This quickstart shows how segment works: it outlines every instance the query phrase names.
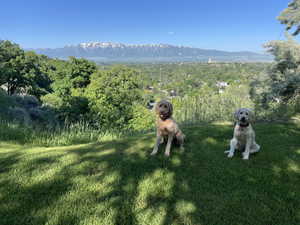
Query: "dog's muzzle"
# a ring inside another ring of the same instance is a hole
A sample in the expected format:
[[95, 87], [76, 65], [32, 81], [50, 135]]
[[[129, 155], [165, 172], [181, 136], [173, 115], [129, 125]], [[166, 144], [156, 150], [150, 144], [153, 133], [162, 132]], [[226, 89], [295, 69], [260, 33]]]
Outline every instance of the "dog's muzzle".
[[166, 118], [167, 120], [168, 114], [169, 113], [164, 113], [162, 111], [159, 115], [161, 119], [165, 120]]
[[239, 120], [239, 124], [241, 127], [245, 127], [249, 126], [249, 124], [246, 118], [244, 117], [243, 117]]

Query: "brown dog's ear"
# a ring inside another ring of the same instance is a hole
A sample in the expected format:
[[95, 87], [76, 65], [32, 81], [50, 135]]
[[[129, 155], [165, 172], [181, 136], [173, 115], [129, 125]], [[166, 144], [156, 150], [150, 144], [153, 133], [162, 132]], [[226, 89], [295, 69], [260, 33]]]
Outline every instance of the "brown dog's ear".
[[161, 101], [157, 102], [155, 104], [154, 110], [156, 114], [160, 113], [158, 112], [159, 106], [161, 102]]
[[173, 112], [173, 107], [172, 103], [168, 102], [169, 116], [170, 118], [172, 116]]
[[253, 111], [254, 110], [248, 109], [247, 110], [249, 114], [249, 122], [253, 123], [255, 119], [255, 115]]

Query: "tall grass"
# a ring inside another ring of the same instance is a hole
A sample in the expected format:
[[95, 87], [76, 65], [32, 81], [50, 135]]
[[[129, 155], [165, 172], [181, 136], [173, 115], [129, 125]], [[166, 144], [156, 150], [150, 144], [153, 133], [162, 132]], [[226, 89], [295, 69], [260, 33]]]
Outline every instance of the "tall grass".
[[65, 145], [85, 143], [118, 139], [121, 135], [121, 133], [110, 131], [103, 131], [99, 129], [92, 128], [88, 123], [80, 122], [59, 128], [53, 129], [43, 129], [40, 127], [32, 127], [26, 126], [20, 123], [4, 121], [2, 120], [0, 123], [0, 141], [6, 141], [14, 143], [27, 144], [49, 146]]
[[249, 108], [254, 112], [256, 121], [287, 121], [294, 115], [298, 114], [300, 111], [300, 96], [296, 96], [285, 102], [270, 102], [267, 107], [262, 107], [261, 105], [257, 105], [250, 97], [249, 92], [249, 87], [245, 85], [232, 85], [226, 89], [223, 93], [218, 93], [213, 90], [209, 90], [193, 95], [180, 98], [173, 98], [172, 102], [174, 106], [174, 117], [179, 123], [188, 125], [191, 124], [195, 124], [203, 122], [224, 121], [233, 121], [233, 113], [240, 108]]
[[201, 122], [224, 121], [232, 121], [233, 117], [233, 114], [237, 109], [242, 107], [254, 109], [254, 104], [250, 99], [248, 87], [244, 85], [237, 85], [226, 89], [223, 93], [218, 93], [213, 90], [208, 90], [205, 92], [190, 96], [186, 96], [182, 98], [173, 98], [172, 102], [174, 105], [174, 116], [179, 123], [186, 124], [193, 124]]

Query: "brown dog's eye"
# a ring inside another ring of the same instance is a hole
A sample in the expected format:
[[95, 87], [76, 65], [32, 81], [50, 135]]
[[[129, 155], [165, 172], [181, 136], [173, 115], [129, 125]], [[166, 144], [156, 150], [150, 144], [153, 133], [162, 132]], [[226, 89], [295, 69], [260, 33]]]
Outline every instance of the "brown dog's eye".
[[164, 104], [164, 108], [167, 108], [166, 104], [165, 106]]

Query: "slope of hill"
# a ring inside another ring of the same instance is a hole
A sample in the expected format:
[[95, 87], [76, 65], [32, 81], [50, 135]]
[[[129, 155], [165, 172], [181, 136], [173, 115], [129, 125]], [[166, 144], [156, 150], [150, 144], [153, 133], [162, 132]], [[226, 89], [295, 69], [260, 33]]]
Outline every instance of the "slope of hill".
[[300, 186], [300, 132], [298, 126], [290, 124], [273, 124], [256, 124], [257, 141], [262, 147], [261, 152], [251, 156], [249, 161], [244, 161], [238, 152], [232, 159], [228, 159], [224, 153], [232, 136], [232, 126], [222, 125], [205, 125], [183, 129], [188, 138], [184, 153], [173, 147], [170, 159], [162, 154], [163, 146], [156, 157], [149, 156], [155, 140], [155, 133], [113, 141], [60, 147], [38, 147], [0, 143], [0, 224], [14, 225], [67, 224], [93, 224], [97, 225], [130, 224], [187, 224], [220, 224], [224, 225], [241, 224], [253, 224], [257, 225], [276, 224], [284, 225], [299, 224]]
[[93, 42], [89, 43], [83, 43], [76, 45], [71, 45], [60, 48], [54, 48], [34, 49], [37, 53], [46, 55], [50, 57], [61, 58], [66, 58], [70, 56], [82, 57], [97, 61], [109, 61], [132, 62], [171, 61], [169, 62], [180, 61], [207, 61], [210, 59], [214, 61], [228, 62], [232, 61], [253, 62], [270, 61], [272, 60], [272, 56], [265, 54], [261, 54], [253, 52], [244, 51], [238, 52], [228, 52], [224, 51], [203, 49], [181, 46], [177, 46], [166, 44], [152, 44], [138, 45], [132, 44], [130, 45], [118, 43], [104, 42]]

